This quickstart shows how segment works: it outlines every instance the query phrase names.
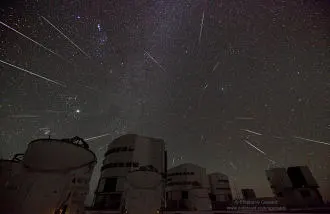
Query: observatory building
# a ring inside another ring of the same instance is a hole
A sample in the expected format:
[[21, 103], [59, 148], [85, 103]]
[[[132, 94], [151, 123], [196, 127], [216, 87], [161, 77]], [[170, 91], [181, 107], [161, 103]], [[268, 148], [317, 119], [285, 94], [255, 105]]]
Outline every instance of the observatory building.
[[282, 168], [273, 168], [266, 171], [267, 178], [270, 184], [272, 190], [274, 194], [280, 203], [288, 207], [312, 207], [319, 206], [323, 205], [323, 200], [321, 195], [318, 189], [319, 187], [316, 181], [311, 172], [307, 166], [297, 166], [293, 167], [289, 167], [288, 169]]
[[223, 209], [230, 203], [231, 203], [233, 199], [228, 176], [224, 174], [216, 172], [208, 175], [210, 184], [210, 198], [212, 203], [212, 207], [214, 210]]
[[[142, 213], [142, 208], [151, 209], [155, 209], [153, 213], [160, 209], [164, 202], [163, 198], [165, 194], [163, 184], [163, 179], [166, 173], [166, 157], [165, 144], [163, 140], [131, 134], [126, 134], [114, 140], [109, 145], [104, 157], [103, 165], [101, 168], [101, 174], [95, 194], [93, 210], [115, 210], [130, 209], [130, 213], [138, 210]], [[143, 194], [145, 198], [144, 201], [132, 199], [139, 197], [135, 194]], [[149, 209], [144, 211], [144, 213], [150, 213]], [[141, 203], [147, 203], [144, 205]]]
[[204, 211], [212, 209], [211, 201], [209, 197], [209, 190], [210, 188], [209, 179], [206, 173], [206, 169], [194, 164], [186, 163], [172, 168], [168, 170], [166, 191], [167, 205], [167, 210], [184, 210], [199, 211], [204, 210]]
[[0, 206], [0, 213], [20, 214], [43, 213], [84, 213], [84, 202], [89, 190], [89, 183], [93, 169], [96, 163], [96, 156], [89, 148], [86, 142], [78, 137], [70, 139], [38, 139], [33, 141], [29, 144], [26, 152], [22, 158], [13, 160], [4, 165], [2, 160], [1, 167], [6, 169], [4, 173], [1, 169], [1, 191], [1, 198], [6, 197], [7, 206]]

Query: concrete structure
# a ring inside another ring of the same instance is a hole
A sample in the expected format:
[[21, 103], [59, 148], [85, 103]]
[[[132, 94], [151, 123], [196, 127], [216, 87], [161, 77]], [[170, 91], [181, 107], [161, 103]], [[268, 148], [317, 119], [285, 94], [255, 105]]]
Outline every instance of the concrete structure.
[[21, 177], [20, 176], [22, 169], [21, 161], [23, 156], [19, 154], [20, 155], [15, 155], [13, 159], [9, 160], [3, 159], [0, 160], [0, 213], [5, 213], [13, 209], [13, 208], [18, 205], [12, 203], [15, 201], [17, 189], [17, 186], [15, 185]]
[[129, 214], [138, 214], [142, 213], [149, 214], [159, 213], [162, 206], [163, 196], [164, 185], [163, 187], [163, 176], [154, 169], [150, 167], [140, 167], [140, 168], [129, 173], [127, 177], [124, 194], [125, 203], [125, 208]]
[[59, 140], [55, 139], [41, 139], [35, 140], [30, 143], [21, 163], [21, 169], [16, 179], [8, 182], [12, 189], [11, 194], [16, 196], [10, 203], [14, 206], [0, 213], [20, 214], [41, 213], [61, 213], [65, 212], [76, 213], [84, 213], [84, 201], [89, 189], [89, 182], [96, 160], [94, 153], [89, 150], [87, 145], [82, 139], [75, 137], [76, 138]]
[[252, 189], [242, 189], [241, 192], [242, 190], [243, 199], [248, 200], [256, 199], [256, 195], [254, 190]]
[[286, 170], [285, 168], [274, 168], [266, 171], [267, 178], [270, 183], [272, 190], [274, 194], [277, 198], [280, 203], [285, 206], [290, 208], [301, 207], [308, 207], [319, 206], [323, 204], [322, 198], [318, 190], [318, 185], [315, 179], [307, 166], [297, 166], [295, 167], [290, 167]]
[[208, 177], [206, 173], [206, 169], [196, 165], [192, 164], [183, 164], [168, 170], [166, 191], [167, 205], [168, 210], [212, 210], [211, 202], [209, 198], [209, 181]]
[[[165, 177], [166, 171], [166, 157], [165, 144], [163, 140], [135, 135], [136, 134], [127, 134], [116, 139], [110, 144], [109, 144], [101, 170], [101, 174], [98, 186], [95, 195], [93, 207], [94, 209], [103, 210], [116, 210], [125, 209], [126, 198], [128, 177], [127, 177], [129, 173], [136, 170], [140, 167], [145, 167], [151, 169], [155, 172], [154, 177], [160, 176]], [[165, 194], [163, 186], [160, 194], [163, 199]], [[139, 177], [138, 173], [133, 176]]]
[[212, 204], [212, 208], [215, 210], [221, 209], [225, 209], [225, 208], [232, 200], [233, 199], [229, 181], [228, 176], [225, 175], [221, 173], [213, 173], [208, 175], [209, 179], [210, 187], [210, 197]]

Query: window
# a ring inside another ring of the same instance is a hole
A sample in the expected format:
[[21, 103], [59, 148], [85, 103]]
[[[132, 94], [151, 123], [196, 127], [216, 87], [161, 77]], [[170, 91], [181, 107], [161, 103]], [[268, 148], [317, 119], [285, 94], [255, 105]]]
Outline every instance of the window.
[[216, 190], [230, 190], [230, 188], [226, 188], [216, 187]]
[[105, 183], [103, 191], [106, 192], [114, 192], [116, 191], [117, 179], [118, 178], [106, 178], [105, 181]]
[[100, 208], [98, 209], [104, 208], [105, 201], [105, 197], [100, 195], [97, 195], [95, 198], [94, 207], [96, 208]]
[[134, 148], [132, 147], [115, 147], [117, 148], [112, 148], [108, 150], [105, 154], [105, 156], [109, 155], [109, 154], [121, 152], [134, 151]]
[[194, 175], [194, 172], [176, 172], [174, 173], [168, 173], [167, 176], [174, 176], [189, 175]]
[[300, 193], [303, 198], [307, 198], [311, 196], [310, 192], [307, 190], [301, 190]]
[[216, 201], [216, 195], [215, 195], [211, 193], [209, 193], [209, 197], [211, 201]]
[[125, 163], [121, 162], [119, 163], [111, 163], [104, 165], [101, 167], [101, 171], [102, 171], [109, 168], [127, 167], [138, 167], [139, 165], [139, 164], [135, 162], [136, 163], [129, 162]]
[[111, 194], [106, 197], [105, 200], [104, 204], [104, 208], [112, 210], [118, 210], [120, 208], [121, 200], [121, 196], [123, 195], [116, 193], [115, 194]]
[[182, 191], [182, 199], [188, 199], [188, 191]]
[[193, 184], [191, 185], [196, 186], [201, 186], [201, 184], [199, 182], [195, 181], [191, 183]]
[[294, 188], [299, 188], [307, 185], [307, 182], [303, 173], [300, 167], [290, 167], [287, 169], [287, 173], [291, 181]]
[[283, 197], [283, 193], [281, 192], [279, 192], [275, 195], [278, 197]]

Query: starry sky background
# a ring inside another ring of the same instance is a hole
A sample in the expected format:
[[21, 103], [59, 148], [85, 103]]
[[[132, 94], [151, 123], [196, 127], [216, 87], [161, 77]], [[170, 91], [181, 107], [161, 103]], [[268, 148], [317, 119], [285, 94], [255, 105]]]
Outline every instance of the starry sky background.
[[[243, 0], [133, 0], [54, 0], [40, 1], [1, 1], [0, 21], [19, 31], [56, 53], [56, 55], [0, 24], [0, 60], [7, 62], [61, 83], [66, 86], [57, 85], [0, 62], [0, 128], [1, 158], [10, 158], [13, 154], [24, 151], [31, 140], [50, 135], [55, 138], [79, 136], [86, 138], [108, 134], [104, 137], [89, 141], [91, 148], [97, 155], [101, 164], [107, 143], [124, 133], [132, 133], [165, 139], [169, 155], [169, 166], [190, 162], [206, 167], [209, 172], [220, 171], [230, 176], [232, 188], [254, 188], [258, 196], [271, 196], [271, 191], [267, 182], [264, 169], [275, 166], [308, 165], [319, 183], [324, 197], [330, 199], [330, 133], [330, 3], [325, 0], [314, 1], [310, 0], [271, 1]], [[97, 183], [100, 166], [98, 164], [91, 182], [92, 192]], [[47, 19], [80, 48], [75, 46], [46, 21]], [[264, 154], [248, 144], [246, 140], [261, 150]], [[301, 138], [314, 140], [319, 142], [306, 141]], [[88, 201], [93, 200], [90, 194]]]

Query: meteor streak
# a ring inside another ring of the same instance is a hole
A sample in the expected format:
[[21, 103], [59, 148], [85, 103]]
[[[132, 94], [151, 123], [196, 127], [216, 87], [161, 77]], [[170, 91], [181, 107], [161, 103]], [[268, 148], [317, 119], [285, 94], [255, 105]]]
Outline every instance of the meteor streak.
[[234, 163], [230, 161], [229, 164], [233, 169], [237, 170], [237, 167], [233, 164]]
[[101, 135], [97, 136], [84, 139], [85, 141], [89, 141], [104, 137], [110, 135], [110, 133], [108, 133]]
[[1, 63], [2, 61], [2, 63], [10, 66], [23, 71], [29, 74], [40, 78], [52, 83], [59, 85], [63, 87], [65, 87], [67, 86], [58, 82], [45, 77], [38, 74], [32, 72], [25, 69], [9, 63], [4, 61], [0, 60]]
[[294, 138], [306, 141], [311, 142], [322, 144], [330, 146], [330, 143], [319, 141], [311, 139], [299, 137], [300, 136], [294, 136]]
[[218, 61], [213, 68], [212, 72], [214, 72], [217, 68], [219, 64], [219, 61]]
[[256, 118], [250, 117], [237, 117], [234, 119], [239, 120], [253, 120]]
[[279, 139], [285, 139], [283, 137], [275, 136], [273, 136], [274, 138]]
[[42, 15], [41, 17], [56, 30], [64, 37], [72, 44], [83, 53], [86, 57], [90, 58], [86, 52], [85, 52], [76, 44], [67, 36], [59, 29], [48, 20], [44, 17]]
[[262, 134], [257, 132], [252, 131], [247, 129], [240, 129], [243, 131], [257, 135], [262, 136]]
[[15, 118], [38, 118], [41, 116], [37, 115], [12, 115], [8, 117]]
[[265, 158], [273, 164], [277, 164], [275, 161], [267, 157]]
[[265, 152], [260, 149], [247, 140], [245, 140], [243, 141], [252, 147], [256, 150], [263, 154], [264, 156], [265, 154], [265, 158], [273, 164], [277, 164], [274, 160], [270, 159]]
[[245, 144], [246, 143], [261, 153], [265, 155], [266, 155], [266, 153], [260, 149], [255, 146], [247, 140], [244, 140]]
[[0, 25], [1, 24], [17, 33], [27, 39], [31, 41], [39, 46], [55, 55], [66, 61], [68, 61], [62, 57], [62, 56], [48, 48], [36, 41], [20, 32], [6, 24], [0, 21]]
[[46, 110], [46, 112], [50, 113], [54, 113], [58, 114], [60, 113], [64, 113], [67, 111], [62, 111], [50, 110]]
[[202, 20], [201, 18], [201, 24], [199, 36], [199, 45], [201, 41], [202, 34], [204, 23], [204, 19], [205, 15], [204, 17], [205, 14], [203, 10]]
[[151, 54], [146, 51], [145, 50], [145, 55], [146, 53], [148, 57], [152, 60], [165, 72], [167, 71], [160, 65], [160, 63], [152, 56], [151, 55]]

